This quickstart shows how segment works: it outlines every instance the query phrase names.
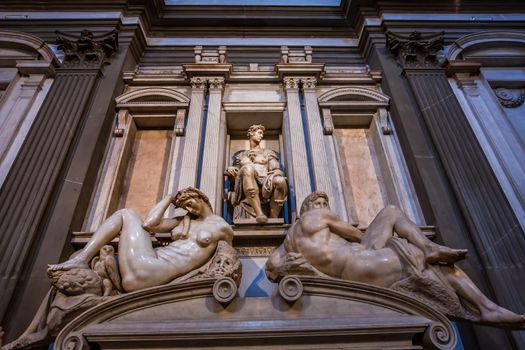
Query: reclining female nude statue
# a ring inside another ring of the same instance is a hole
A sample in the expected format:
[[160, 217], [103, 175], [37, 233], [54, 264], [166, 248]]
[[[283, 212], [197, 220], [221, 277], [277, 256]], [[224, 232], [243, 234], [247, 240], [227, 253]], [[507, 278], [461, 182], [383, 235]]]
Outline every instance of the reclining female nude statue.
[[[98, 254], [101, 248], [119, 235], [119, 265], [122, 278], [122, 287], [125, 291], [129, 292], [167, 283], [201, 266], [211, 258], [217, 247], [219, 241], [223, 240], [231, 244], [233, 237], [233, 230], [222, 218], [214, 214], [207, 196], [199, 190], [192, 188], [187, 188], [178, 192], [176, 196], [168, 195], [153, 208], [144, 221], [131, 209], [120, 209], [103, 222], [93, 235], [85, 247], [69, 260], [60, 264], [49, 265], [48, 271], [69, 270], [75, 268], [88, 268], [89, 261]], [[190, 220], [184, 224], [178, 218], [170, 219], [162, 218], [170, 203], [189, 212]], [[173, 241], [167, 246], [153, 248], [150, 232], [171, 232]]]
[[[233, 237], [233, 230], [221, 217], [214, 215], [207, 196], [199, 190], [192, 188], [187, 188], [180, 191], [174, 196], [168, 195], [155, 206], [144, 221], [132, 209], [120, 209], [103, 222], [83, 249], [75, 253], [70, 259], [63, 263], [49, 266], [48, 273], [53, 286], [48, 293], [28, 328], [18, 339], [3, 347], [2, 350], [22, 349], [30, 346], [47, 344], [69, 322], [83, 312], [116, 296], [121, 292], [129, 292], [170, 283], [178, 284], [186, 281], [207, 278], [231, 277], [238, 285], [241, 275], [241, 266], [236, 251], [231, 245]], [[166, 246], [153, 248], [151, 237], [152, 232], [171, 232], [172, 241]], [[171, 204], [188, 212], [183, 218], [166, 219], [162, 216]], [[114, 249], [109, 243], [119, 235], [118, 254], [118, 266], [114, 254]]]
[[[301, 208], [300, 219], [293, 224], [288, 231], [284, 242], [269, 258], [266, 266], [268, 278], [275, 281], [286, 275], [294, 274], [299, 275], [304, 274], [339, 278], [350, 281], [366, 283], [389, 288], [404, 292], [433, 305], [448, 316], [498, 326], [525, 330], [525, 317], [514, 313], [499, 306], [487, 298], [461, 269], [454, 265], [455, 262], [465, 258], [467, 251], [449, 248], [438, 245], [427, 239], [416, 224], [409, 220], [404, 213], [394, 206], [388, 206], [377, 215], [364, 234], [358, 229], [341, 219], [329, 209], [328, 196], [322, 192], [314, 192], [305, 199]], [[461, 299], [468, 302], [462, 304]]]

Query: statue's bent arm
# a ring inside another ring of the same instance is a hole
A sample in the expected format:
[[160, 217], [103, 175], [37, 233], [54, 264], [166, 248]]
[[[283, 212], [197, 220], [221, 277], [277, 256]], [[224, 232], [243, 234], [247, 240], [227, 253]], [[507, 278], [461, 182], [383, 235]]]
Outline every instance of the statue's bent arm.
[[325, 218], [331, 232], [332, 232], [352, 242], [361, 242], [363, 237], [363, 233], [357, 228], [353, 226], [353, 225], [342, 220], [334, 213], [329, 213], [331, 214], [327, 214]]
[[153, 207], [144, 221], [142, 227], [149, 232], [158, 232], [160, 233], [169, 232], [181, 222], [177, 219], [167, 219], [163, 218], [164, 213], [173, 201], [173, 196], [168, 195]]

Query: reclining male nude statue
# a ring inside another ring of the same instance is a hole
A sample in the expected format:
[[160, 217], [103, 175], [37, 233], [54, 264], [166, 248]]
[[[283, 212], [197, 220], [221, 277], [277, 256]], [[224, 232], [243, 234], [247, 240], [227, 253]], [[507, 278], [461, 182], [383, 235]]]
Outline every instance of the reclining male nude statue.
[[[178, 192], [175, 196], [169, 195], [160, 201], [149, 213], [144, 221], [131, 209], [123, 209], [119, 210], [105, 220], [95, 232], [85, 247], [69, 260], [60, 264], [49, 265], [48, 271], [68, 270], [78, 268], [89, 268], [89, 263], [92, 258], [99, 253], [100, 249], [119, 235], [118, 251], [120, 272], [122, 279], [122, 288], [128, 292], [165, 284], [203, 265], [213, 256], [219, 241], [225, 241], [231, 245], [233, 237], [233, 231], [224, 219], [214, 214], [210, 203], [206, 195], [195, 188], [186, 188]], [[167, 246], [153, 248], [150, 232], [171, 232], [173, 241]], [[189, 216], [184, 219], [167, 219], [162, 217], [170, 205], [187, 210]]]
[[[454, 265], [455, 262], [465, 258], [467, 251], [440, 246], [427, 239], [416, 224], [409, 220], [403, 212], [394, 206], [388, 206], [381, 211], [372, 222], [364, 234], [358, 229], [341, 219], [329, 209], [328, 196], [322, 192], [314, 192], [305, 199], [301, 208], [300, 219], [291, 226], [283, 243], [269, 258], [266, 266], [268, 278], [276, 280], [284, 275], [317, 272], [318, 277], [325, 275], [355, 282], [360, 282], [394, 289], [401, 282], [411, 278], [416, 284], [416, 288], [409, 290], [410, 294], [425, 293], [424, 289], [428, 286], [438, 285], [441, 290], [459, 300], [458, 295], [475, 309], [462, 314], [449, 305], [443, 313], [456, 317], [482, 323], [519, 329], [525, 329], [525, 317], [514, 313], [497, 305], [486, 297], [463, 271]], [[429, 297], [440, 300], [441, 293], [435, 293]], [[298, 269], [299, 265], [306, 266], [305, 270]]]

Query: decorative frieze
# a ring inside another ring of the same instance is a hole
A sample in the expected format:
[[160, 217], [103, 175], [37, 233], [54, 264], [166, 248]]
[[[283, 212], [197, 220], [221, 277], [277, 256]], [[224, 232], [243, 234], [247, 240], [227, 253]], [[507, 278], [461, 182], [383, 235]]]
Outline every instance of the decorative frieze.
[[58, 48], [64, 51], [64, 57], [63, 66], [66, 68], [76, 68], [80, 67], [87, 68], [92, 67], [97, 68], [103, 64], [108, 63], [107, 59], [118, 49], [118, 34], [117, 30], [113, 30], [107, 33], [100, 35], [94, 35], [90, 30], [82, 30], [79, 36], [73, 35], [56, 30]]

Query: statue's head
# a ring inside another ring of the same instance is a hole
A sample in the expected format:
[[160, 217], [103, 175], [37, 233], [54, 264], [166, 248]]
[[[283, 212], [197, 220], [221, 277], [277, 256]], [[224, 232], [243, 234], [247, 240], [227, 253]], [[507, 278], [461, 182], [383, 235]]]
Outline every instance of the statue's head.
[[258, 125], [254, 125], [250, 126], [247, 132], [247, 137], [248, 135], [249, 139], [253, 139], [257, 141], [258, 142], [260, 142], [264, 136], [265, 128], [263, 125], [257, 124]]
[[192, 187], [188, 187], [177, 192], [174, 203], [176, 207], [182, 208], [186, 210], [190, 213], [194, 215], [199, 215], [200, 211], [201, 205], [207, 205], [211, 211], [212, 207], [208, 198], [204, 193], [197, 189]]
[[307, 212], [314, 209], [320, 209], [325, 208], [329, 209], [329, 202], [328, 197], [326, 193], [321, 191], [315, 191], [306, 197], [303, 202], [301, 206], [300, 215], [302, 215]]

